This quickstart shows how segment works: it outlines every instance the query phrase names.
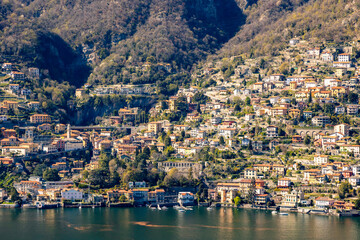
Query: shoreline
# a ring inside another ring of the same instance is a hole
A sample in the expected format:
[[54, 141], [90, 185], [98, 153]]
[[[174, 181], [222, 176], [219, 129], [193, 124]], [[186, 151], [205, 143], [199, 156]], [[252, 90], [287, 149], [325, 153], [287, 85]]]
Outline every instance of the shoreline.
[[[258, 210], [267, 211], [271, 211], [275, 214], [282, 213], [296, 213], [312, 215], [326, 216], [331, 217], [331, 216], [342, 217], [360, 217], [360, 211], [356, 210], [349, 210], [341, 211], [334, 209], [326, 209], [304, 208], [293, 208], [277, 206], [268, 207], [260, 206], [252, 206], [247, 204], [238, 206], [237, 207], [231, 204], [218, 203], [211, 205], [211, 209], [212, 208], [224, 208], [243, 209]], [[25, 204], [21, 205], [15, 204], [0, 204], [0, 209], [37, 209], [44, 210], [48, 209], [65, 208], [119, 208], [154, 208], [161, 207], [173, 208], [180, 205], [177, 203], [155, 204], [143, 205], [135, 205], [131, 203], [125, 202], [126, 203], [96, 204], [98, 205], [86, 204], [73, 204], [73, 205], [58, 203], [46, 203], [44, 206], [40, 207], [34, 204]], [[180, 208], [185, 209], [189, 206], [194, 207], [201, 207], [205, 208], [210, 207], [209, 204], [204, 204], [194, 205], [189, 204]]]

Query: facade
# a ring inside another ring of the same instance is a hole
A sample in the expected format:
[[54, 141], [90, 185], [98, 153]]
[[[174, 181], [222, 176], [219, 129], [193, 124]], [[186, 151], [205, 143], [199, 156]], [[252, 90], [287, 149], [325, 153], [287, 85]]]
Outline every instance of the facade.
[[325, 155], [315, 155], [314, 158], [314, 164], [316, 165], [320, 165], [327, 164], [329, 161], [329, 156]]
[[345, 137], [349, 136], [349, 132], [350, 128], [348, 124], [337, 124], [339, 125], [335, 125], [334, 128], [334, 132], [336, 133], [340, 133]]
[[326, 125], [331, 123], [331, 121], [330, 117], [326, 116], [315, 116], [317, 117], [313, 117], [312, 122], [312, 124], [316, 126], [320, 126], [322, 127]]
[[35, 114], [31, 116], [30, 117], [30, 122], [33, 123], [50, 123], [51, 121], [51, 119], [49, 115], [45, 114]]
[[190, 192], [179, 192], [178, 195], [178, 203], [183, 206], [186, 205], [193, 205], [194, 203], [195, 197], [194, 199], [194, 194]]
[[274, 126], [270, 125], [272, 126], [268, 126], [266, 129], [266, 133], [268, 138], [274, 138], [279, 136], [278, 133], [278, 127]]
[[77, 201], [83, 200], [84, 195], [81, 191], [73, 189], [65, 189], [61, 191], [61, 198], [66, 200]]

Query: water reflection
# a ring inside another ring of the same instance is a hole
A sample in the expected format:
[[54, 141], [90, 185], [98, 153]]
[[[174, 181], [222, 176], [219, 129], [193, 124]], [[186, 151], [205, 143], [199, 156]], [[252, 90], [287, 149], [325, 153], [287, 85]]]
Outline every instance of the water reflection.
[[196, 208], [192, 211], [182, 212], [172, 209], [165, 211], [152, 210], [144, 208], [126, 209], [114, 209], [56, 209], [46, 210], [26, 209], [22, 210], [18, 209], [0, 209], [0, 227], [1, 239], [14, 239], [15, 235], [17, 240], [43, 238], [58, 240], [69, 239], [84, 239], [91, 240], [95, 239], [112, 240], [116, 237], [122, 239], [168, 239], [172, 240], [195, 239], [219, 239], [223, 240], [242, 239], [251, 239], [282, 240], [293, 239], [297, 240], [308, 239], [338, 239], [342, 240], [357, 239], [360, 234], [360, 220], [356, 218], [341, 218], [296, 214], [290, 214], [286, 216], [272, 215], [271, 212], [236, 209], [216, 209], [209, 211], [204, 208]]

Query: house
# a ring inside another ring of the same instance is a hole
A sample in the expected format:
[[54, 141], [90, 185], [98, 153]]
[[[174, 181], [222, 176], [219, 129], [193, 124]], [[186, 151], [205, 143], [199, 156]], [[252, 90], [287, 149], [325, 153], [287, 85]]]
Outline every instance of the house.
[[336, 133], [340, 133], [345, 137], [349, 136], [349, 132], [350, 128], [348, 124], [344, 123], [343, 124], [339, 124], [334, 126], [334, 132]]
[[65, 189], [61, 191], [61, 198], [65, 200], [75, 201], [79, 201], [83, 200], [84, 195], [81, 191], [73, 189]]
[[326, 125], [331, 123], [331, 120], [329, 116], [324, 116], [320, 115], [320, 116], [313, 117], [312, 122], [313, 125], [323, 127]]
[[274, 138], [279, 136], [278, 133], [278, 128], [277, 126], [269, 125], [271, 126], [267, 126], [266, 131], [267, 137], [270, 138]]
[[12, 71], [10, 75], [11, 76], [13, 80], [24, 80], [25, 78], [25, 74], [21, 72], [13, 71]]
[[20, 85], [18, 84], [9, 84], [9, 90], [14, 93], [17, 93], [20, 89]]
[[133, 189], [129, 191], [133, 192], [132, 193], [132, 197], [135, 203], [138, 204], [143, 204], [147, 202], [148, 201], [148, 197], [149, 189]]
[[321, 51], [320, 47], [313, 47], [315, 48], [310, 48], [307, 52], [308, 58], [311, 59], [315, 59], [319, 58]]
[[191, 205], [195, 204], [194, 203], [195, 197], [194, 199], [194, 194], [190, 192], [179, 192], [178, 195], [178, 199], [177, 199], [179, 204], [182, 206]]
[[333, 53], [326, 51], [328, 52], [323, 52], [320, 57], [322, 61], [327, 62], [333, 62], [334, 60], [334, 55]]
[[349, 144], [345, 144], [340, 146], [340, 151], [342, 152], [353, 153], [355, 157], [356, 156], [359, 156], [360, 152], [360, 145], [353, 145]]
[[76, 90], [75, 94], [76, 98], [81, 98], [85, 96], [86, 92], [86, 90], [84, 89], [76, 89]]
[[316, 165], [320, 165], [318, 166], [325, 164], [327, 164], [329, 161], [329, 156], [325, 155], [315, 155], [314, 158], [314, 164]]
[[338, 57], [338, 62], [349, 62], [351, 61], [351, 57], [350, 54], [346, 53], [341, 53], [343, 54], [339, 54]]
[[302, 200], [304, 200], [304, 193], [300, 190], [294, 190], [290, 192], [292, 193], [287, 193], [283, 196], [282, 201], [281, 203], [282, 207], [297, 207], [299, 203], [301, 203]]
[[336, 200], [326, 197], [319, 197], [315, 199], [315, 207], [320, 208], [328, 208], [332, 206], [335, 201]]
[[257, 205], [266, 205], [269, 200], [270, 202], [270, 198], [269, 194], [255, 194], [254, 199], [254, 203]]
[[49, 115], [45, 114], [35, 114], [31, 116], [30, 117], [30, 122], [33, 123], [50, 123], [51, 121], [51, 119]]
[[278, 188], [288, 188], [290, 187], [292, 182], [291, 181], [289, 178], [279, 178], [278, 181]]
[[244, 171], [244, 178], [247, 179], [257, 178], [257, 173], [256, 169], [252, 168], [246, 168]]
[[356, 115], [358, 114], [359, 106], [357, 105], [347, 105], [347, 114], [350, 115]]
[[292, 142], [295, 143], [299, 143], [303, 142], [303, 139], [301, 135], [296, 135], [292, 136]]
[[162, 127], [162, 122], [149, 122], [148, 125], [148, 131], [151, 131], [155, 133], [156, 134], [157, 134], [161, 131]]
[[271, 114], [273, 117], [280, 116], [285, 116], [287, 113], [287, 108], [285, 107], [276, 107], [271, 109]]
[[335, 114], [344, 114], [345, 112], [345, 107], [340, 105], [341, 106], [336, 106], [335, 109]]
[[230, 139], [228, 138], [233, 138], [236, 132], [236, 128], [221, 128], [219, 131], [219, 136], [223, 136], [225, 138]]
[[6, 100], [2, 102], [2, 106], [6, 107], [8, 109], [17, 110], [18, 108], [18, 103], [19, 102]]
[[359, 186], [360, 184], [360, 177], [358, 176], [352, 176], [348, 178], [349, 183], [354, 187]]
[[27, 104], [28, 106], [28, 107], [35, 110], [40, 108], [40, 102], [36, 101], [31, 101]]

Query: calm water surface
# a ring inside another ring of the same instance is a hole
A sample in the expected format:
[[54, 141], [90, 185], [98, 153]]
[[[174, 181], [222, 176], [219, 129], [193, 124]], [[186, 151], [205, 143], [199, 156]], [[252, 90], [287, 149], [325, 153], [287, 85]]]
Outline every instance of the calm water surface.
[[113, 209], [105, 208], [95, 209], [52, 209], [48, 210], [26, 209], [0, 209], [0, 239], [14, 239], [21, 240], [42, 239], [53, 240], [64, 239], [68, 240], [75, 239], [100, 240], [131, 239], [168, 239], [172, 240], [197, 239], [218, 239], [225, 240], [238, 239], [295, 240], [310, 239], [314, 240], [321, 239], [330, 239], [343, 240], [360, 239], [360, 218], [342, 218], [295, 214], [290, 214], [286, 216], [272, 215], [271, 212], [255, 210], [219, 209], [208, 211], [204, 208], [196, 208], [192, 211], [182, 212], [172, 209], [161, 211], [144, 208]]

